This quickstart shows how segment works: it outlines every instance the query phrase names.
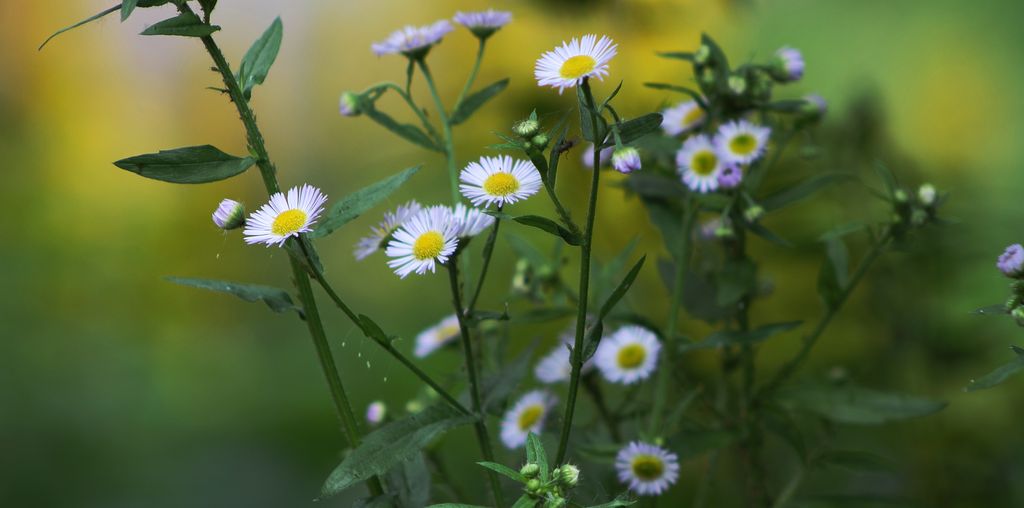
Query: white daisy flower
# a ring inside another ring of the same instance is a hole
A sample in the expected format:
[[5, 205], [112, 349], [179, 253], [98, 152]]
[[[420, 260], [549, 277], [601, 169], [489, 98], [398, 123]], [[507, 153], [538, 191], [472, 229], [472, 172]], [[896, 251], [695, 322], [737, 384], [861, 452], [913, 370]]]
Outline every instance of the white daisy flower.
[[676, 164], [683, 181], [691, 190], [702, 193], [706, 193], [716, 190], [719, 185], [718, 178], [723, 166], [721, 159], [717, 154], [710, 138], [702, 133], [691, 137], [686, 140], [676, 155]]
[[457, 247], [457, 225], [453, 219], [451, 210], [441, 206], [424, 210], [410, 219], [395, 231], [385, 251], [385, 255], [391, 258], [387, 264], [402, 278], [413, 272], [420, 274], [435, 271], [437, 263], [446, 263]]
[[[571, 353], [569, 348], [574, 342], [573, 332], [561, 335], [559, 343], [546, 355], [539, 360], [534, 370], [534, 376], [543, 384], [553, 384], [567, 381], [570, 379], [572, 367], [571, 362]], [[593, 357], [584, 363], [580, 372], [587, 373], [593, 369]]]
[[383, 422], [386, 415], [386, 406], [383, 402], [378, 400], [379, 401], [374, 401], [369, 404], [366, 411], [366, 419], [369, 424], [376, 426]]
[[525, 445], [529, 433], [539, 434], [550, 409], [556, 405], [557, 401], [554, 396], [543, 390], [536, 390], [525, 393], [514, 406], [505, 413], [501, 427], [501, 440], [508, 449], [515, 449]]
[[387, 241], [395, 231], [409, 219], [417, 214], [422, 210], [422, 206], [414, 199], [404, 204], [399, 206], [393, 211], [385, 212], [383, 220], [378, 225], [371, 228], [371, 234], [359, 240], [354, 251], [354, 255], [357, 260], [362, 260], [385, 247]]
[[244, 225], [245, 221], [245, 210], [243, 205], [236, 201], [229, 199], [223, 199], [212, 215], [212, 219], [216, 226], [224, 230], [229, 230], [236, 229]]
[[494, 217], [485, 213], [480, 208], [468, 207], [461, 203], [457, 203], [453, 212], [453, 216], [458, 228], [457, 236], [461, 238], [467, 238], [475, 236], [486, 229], [493, 225], [495, 221]]
[[483, 157], [477, 162], [471, 162], [460, 172], [460, 192], [476, 206], [487, 206], [495, 204], [500, 206], [522, 200], [536, 193], [540, 188], [542, 181], [538, 171], [531, 161], [523, 160], [515, 160], [508, 155], [495, 157]]
[[605, 379], [611, 383], [631, 384], [647, 378], [653, 373], [657, 365], [657, 360], [661, 345], [654, 333], [642, 327], [633, 325], [628, 325], [622, 327], [610, 336], [603, 339], [599, 345], [595, 355], [595, 364]]
[[279, 192], [271, 196], [269, 202], [248, 217], [243, 233], [247, 244], [264, 243], [268, 246], [275, 245], [282, 246], [288, 238], [311, 231], [311, 227], [323, 211], [327, 198], [319, 189], [307, 184], [300, 187], [293, 187], [286, 194]]
[[448, 20], [439, 20], [432, 24], [419, 27], [408, 25], [392, 33], [386, 40], [372, 44], [372, 50], [377, 56], [400, 53], [410, 58], [422, 57], [429, 48], [440, 41], [448, 33], [454, 29]]
[[466, 27], [476, 36], [482, 38], [486, 38], [505, 25], [512, 21], [512, 16], [510, 12], [500, 11], [496, 11], [492, 9], [485, 11], [464, 13], [460, 11], [456, 13], [453, 19], [457, 23]]
[[670, 136], [677, 136], [689, 131], [702, 124], [706, 118], [706, 113], [695, 100], [690, 100], [666, 109], [662, 112], [663, 120], [661, 127], [666, 134]]
[[608, 63], [616, 54], [617, 45], [605, 35], [598, 39], [596, 35], [590, 34], [578, 39], [574, 38], [551, 51], [546, 52], [537, 60], [534, 73], [539, 86], [550, 86], [558, 89], [560, 94], [567, 88], [574, 87], [585, 78], [594, 77], [601, 79], [608, 74]]
[[437, 324], [423, 331], [416, 337], [414, 355], [419, 358], [425, 357], [432, 353], [441, 347], [457, 339], [460, 334], [460, 329], [457, 315], [453, 314], [444, 318]]
[[615, 462], [619, 480], [639, 495], [648, 496], [654, 496], [661, 495], [678, 480], [680, 468], [677, 455], [669, 451], [654, 445], [642, 442], [635, 441], [628, 444], [618, 452]]
[[763, 155], [771, 132], [770, 128], [756, 125], [745, 120], [727, 122], [720, 127], [714, 141], [715, 146], [719, 155], [725, 162], [739, 164], [749, 164]]

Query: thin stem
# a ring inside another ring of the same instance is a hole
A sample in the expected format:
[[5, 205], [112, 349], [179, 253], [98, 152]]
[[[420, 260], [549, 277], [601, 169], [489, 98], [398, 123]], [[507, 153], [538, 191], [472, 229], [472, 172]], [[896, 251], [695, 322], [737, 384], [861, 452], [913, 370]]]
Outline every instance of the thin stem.
[[436, 140], [439, 140], [439, 134], [434, 127], [429, 121], [423, 111], [415, 102], [411, 96], [406, 91], [396, 84], [391, 82], [383, 82], [368, 88], [363, 93], [376, 89], [390, 89], [399, 94], [406, 103], [415, 113], [430, 136]]
[[[480, 389], [470, 335], [465, 316], [458, 275], [457, 259], [451, 259], [447, 264], [451, 291], [456, 315], [459, 325], [468, 377], [473, 412], [476, 416], [474, 427], [478, 443], [485, 460], [493, 462], [494, 457], [486, 425], [486, 415], [482, 408]], [[499, 480], [495, 471], [487, 471], [495, 501], [500, 508], [505, 505]]]
[[452, 111], [458, 110], [468, 92], [475, 80], [479, 70], [485, 49], [486, 42], [486, 38], [478, 38], [479, 43], [474, 64], [465, 84], [458, 97], [455, 108]]
[[789, 501], [797, 491], [803, 480], [805, 472], [803, 467], [799, 467], [799, 468], [780, 493], [771, 508], [783, 508], [788, 505]]
[[[338, 416], [342, 422], [349, 444], [353, 447], [358, 446], [360, 440], [355, 418], [333, 359], [329, 344], [326, 337], [306, 271], [298, 259], [290, 257], [293, 276], [306, 317], [307, 324], [317, 352], [322, 369], [327, 380]], [[276, 178], [276, 172], [267, 152], [262, 135], [256, 123], [255, 116], [250, 107], [222, 52], [211, 36], [205, 36], [200, 38], [220, 74], [245, 128], [249, 146], [257, 158], [257, 164], [268, 194], [279, 193], [279, 185]], [[375, 475], [367, 480], [368, 488], [373, 496], [383, 494], [383, 486]], [[184, 2], [177, 7], [184, 12], [193, 12]]]
[[689, 263], [691, 251], [690, 246], [691, 235], [697, 213], [697, 207], [690, 198], [684, 204], [682, 227], [680, 232], [676, 270], [671, 293], [670, 306], [665, 328], [663, 334], [665, 346], [662, 350], [654, 401], [652, 409], [649, 431], [652, 435], [656, 434], [663, 416], [672, 370], [672, 357], [675, 350], [675, 341], [678, 318], [683, 293], [685, 277]]
[[569, 388], [555, 464], [560, 464], [564, 461], [571, 429], [583, 361], [582, 354], [584, 336], [586, 327], [593, 229], [595, 220], [600, 178], [600, 149], [603, 139], [603, 133], [599, 133], [594, 110], [594, 102], [588, 80], [584, 79], [580, 85], [585, 95], [595, 138], [593, 157], [594, 162], [585, 231], [581, 244], [581, 257], [577, 320], [571, 360], [572, 366]]
[[440, 97], [435, 83], [427, 65], [422, 58], [416, 61], [423, 73], [429, 89], [435, 103], [443, 129], [444, 147], [450, 183], [453, 205], [459, 203], [461, 199], [459, 192], [458, 176], [456, 166], [455, 155], [451, 125], [449, 116]]
[[830, 306], [814, 329], [804, 340], [801, 348], [796, 355], [785, 364], [776, 374], [759, 392], [759, 397], [772, 392], [796, 372], [832, 320], [871, 266], [885, 249], [892, 238], [892, 230], [886, 230], [884, 234], [879, 238], [868, 253], [864, 256], [848, 282], [839, 295], [835, 303]]
[[585, 375], [583, 379], [584, 388], [593, 401], [598, 412], [607, 427], [612, 440], [617, 443], [622, 441], [622, 439], [615, 416], [609, 409], [606, 404], [601, 386], [597, 378], [592, 375]]
[[[480, 274], [477, 281], [476, 287], [467, 307], [466, 314], [472, 316], [482, 289], [489, 267], [498, 233], [501, 220], [500, 218], [496, 218], [486, 242], [483, 252], [483, 263]], [[499, 205], [498, 209], [500, 212], [501, 208]]]

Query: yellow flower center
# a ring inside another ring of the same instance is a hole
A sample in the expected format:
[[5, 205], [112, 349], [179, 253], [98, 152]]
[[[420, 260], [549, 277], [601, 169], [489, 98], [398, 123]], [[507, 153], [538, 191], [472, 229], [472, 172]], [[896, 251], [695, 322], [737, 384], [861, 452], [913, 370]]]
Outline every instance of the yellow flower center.
[[636, 456], [632, 459], [631, 468], [634, 475], [642, 480], [649, 481], [654, 481], [659, 479], [663, 475], [664, 469], [664, 463], [659, 457], [652, 455], [641, 454]]
[[578, 79], [592, 72], [596, 66], [597, 62], [593, 57], [586, 55], [577, 55], [566, 60], [562, 65], [559, 72], [562, 77], [568, 79]]
[[483, 188], [489, 195], [496, 196], [507, 196], [517, 191], [520, 186], [520, 182], [512, 174], [504, 172], [496, 172], [488, 177], [483, 184]]
[[639, 344], [629, 344], [619, 350], [617, 357], [618, 366], [625, 369], [633, 369], [639, 367], [645, 359], [647, 354], [645, 347]]
[[747, 155], [753, 152], [757, 146], [756, 139], [751, 134], [743, 133], [732, 138], [729, 143], [730, 150], [736, 154]]
[[460, 329], [458, 324], [452, 324], [441, 328], [437, 331], [436, 338], [437, 342], [444, 342], [457, 336], [460, 334]]
[[693, 154], [691, 161], [691, 169], [700, 176], [707, 176], [713, 173], [718, 163], [717, 157], [712, 150], [703, 150]]
[[683, 117], [682, 122], [682, 127], [687, 127], [697, 122], [704, 117], [704, 111], [699, 106], [695, 106]]
[[544, 407], [540, 405], [533, 405], [524, 409], [520, 414], [518, 420], [518, 425], [521, 430], [526, 430], [532, 428], [540, 419], [544, 413]]
[[298, 209], [290, 209], [279, 214], [275, 219], [271, 226], [271, 231], [275, 234], [281, 236], [289, 235], [298, 231], [306, 225], [308, 215], [302, 210]]
[[444, 237], [440, 232], [434, 231], [428, 231], [420, 236], [416, 239], [412, 248], [413, 255], [417, 260], [421, 261], [437, 257], [441, 252], [444, 246]]

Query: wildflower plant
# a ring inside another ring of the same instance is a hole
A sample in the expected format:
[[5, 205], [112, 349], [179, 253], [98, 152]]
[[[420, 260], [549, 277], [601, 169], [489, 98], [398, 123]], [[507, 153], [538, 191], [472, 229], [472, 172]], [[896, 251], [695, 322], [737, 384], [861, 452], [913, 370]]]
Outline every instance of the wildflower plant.
[[[267, 193], [266, 201], [247, 217], [241, 203], [225, 198], [211, 216], [222, 230], [244, 228], [241, 241], [285, 250], [296, 290], [205, 279], [171, 278], [176, 283], [230, 294], [300, 316], [313, 340], [349, 450], [323, 484], [321, 499], [366, 484], [365, 506], [422, 506], [432, 501], [431, 483], [459, 483], [440, 476], [438, 438], [457, 427], [471, 426], [480, 465], [463, 485], [486, 484], [488, 493], [450, 500], [503, 507], [628, 506], [638, 497], [679, 496], [686, 461], [711, 456], [703, 484], [711, 484], [719, 457], [733, 457], [734, 477], [717, 481], [743, 485], [744, 506], [786, 506], [814, 470], [842, 460], [823, 433], [803, 430], [818, 424], [873, 424], [926, 415], [944, 407], [941, 402], [859, 386], [852, 381], [794, 380], [812, 351], [874, 262], [894, 244], [908, 242], [919, 229], [941, 223], [938, 211], [945, 197], [928, 184], [911, 193], [883, 164], [876, 167], [878, 185], [852, 172], [822, 172], [802, 182], [780, 173], [783, 150], [822, 119], [826, 108], [822, 98], [777, 99], [776, 88], [804, 77], [802, 53], [785, 47], [769, 61], [732, 66], [721, 48], [706, 34], [695, 51], [662, 53], [662, 57], [689, 64], [696, 84], [647, 83], [648, 89], [682, 94], [683, 101], [657, 111], [628, 115], [613, 102], [621, 92], [638, 90], [614, 81], [616, 56], [629, 48], [596, 33], [568, 38], [539, 56], [532, 67], [537, 86], [563, 98], [575, 113], [523, 111], [489, 156], [465, 163], [457, 160], [453, 130], [508, 86], [507, 78], [471, 93], [489, 39], [513, 18], [509, 12], [456, 13], [454, 21], [478, 40], [478, 51], [460, 95], [446, 107], [428, 66], [429, 55], [456, 29], [450, 20], [403, 28], [371, 46], [377, 56], [406, 58], [405, 86], [389, 82], [341, 95], [338, 107], [344, 117], [365, 116], [402, 139], [445, 157], [452, 203], [431, 203], [425, 195], [390, 210], [355, 247], [353, 263], [385, 262], [399, 277], [447, 277], [452, 314], [437, 317], [416, 337], [411, 359], [375, 320], [351, 307], [327, 279], [315, 244], [379, 204], [411, 178], [437, 177], [411, 167], [339, 199], [309, 183], [283, 191], [252, 108], [255, 88], [266, 80], [283, 39], [283, 23], [276, 19], [233, 69], [214, 39], [216, 0], [126, 1], [76, 26], [119, 10], [124, 20], [137, 8], [166, 7], [174, 15], [147, 28], [142, 35], [194, 37], [206, 51], [242, 121], [249, 155], [235, 156], [205, 144], [117, 160], [119, 168], [163, 182], [197, 184], [227, 179], [257, 168]], [[768, 270], [748, 249], [753, 241], [784, 250], [793, 244], [769, 227], [772, 214], [831, 185], [859, 183], [888, 208], [889, 214], [841, 226], [821, 234], [822, 264], [817, 286], [825, 308], [812, 326], [790, 319], [755, 324], [750, 309], [769, 296], [763, 281]], [[356, 328], [421, 381], [423, 388], [400, 409], [375, 400], [357, 419], [345, 381], [336, 368], [313, 289], [315, 282]], [[616, 184], [638, 199], [663, 238], [663, 259], [646, 264], [647, 255], [634, 256], [635, 240], [599, 264], [593, 251], [604, 171], [617, 171]], [[516, 358], [505, 354], [513, 326], [567, 318], [568, 331], [540, 355], [523, 343]], [[582, 143], [590, 181], [583, 211], [567, 207], [557, 183], [563, 161]], [[620, 305], [642, 271], [654, 266], [662, 277], [667, 315]], [[488, 303], [482, 298], [494, 251], [504, 241], [518, 256], [506, 298]], [[1014, 295], [1004, 312], [1024, 315], [1024, 252], [1018, 244], [1000, 258], [999, 269], [1014, 280]], [[804, 329], [800, 344], [783, 363], [766, 374], [757, 358], [771, 338]], [[427, 373], [418, 359], [458, 349], [464, 366], [454, 377]], [[420, 124], [402, 124], [376, 106], [384, 93], [398, 93]], [[766, 442], [789, 444], [797, 465], [766, 474]], [[435, 125], [409, 92], [418, 71], [429, 88], [439, 124]], [[477, 236], [484, 242], [474, 284], [467, 284], [465, 261]], [[516, 234], [499, 235], [502, 225], [539, 234], [554, 246], [548, 253]], [[693, 355], [715, 354], [719, 368], [710, 374], [687, 369]], [[522, 200], [545, 201], [550, 213], [520, 214]], [[688, 315], [687, 333], [711, 329], [700, 339], [685, 338], [682, 313]], [[852, 271], [848, 244], [864, 244]], [[594, 88], [607, 78], [610, 93], [601, 97]], [[693, 493], [696, 506], [706, 503], [705, 488]], [[578, 417], [584, 404], [596, 418]], [[526, 464], [519, 465], [519, 449], [525, 448]]]

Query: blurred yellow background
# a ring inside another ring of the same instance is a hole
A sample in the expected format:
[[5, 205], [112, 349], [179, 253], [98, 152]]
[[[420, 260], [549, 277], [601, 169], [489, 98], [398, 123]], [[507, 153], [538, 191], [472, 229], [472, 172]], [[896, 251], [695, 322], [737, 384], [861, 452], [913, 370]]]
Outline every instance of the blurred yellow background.
[[[35, 49], [52, 31], [108, 7], [109, 1], [0, 2], [0, 145], [6, 181], [0, 187], [4, 237], [0, 251], [0, 506], [310, 506], [343, 445], [309, 339], [299, 321], [223, 296], [175, 286], [160, 279], [166, 275], [218, 278], [290, 287], [283, 252], [244, 246], [239, 234], [222, 234], [209, 219], [219, 199], [231, 196], [254, 208], [266, 197], [256, 173], [204, 186], [176, 186], [147, 180], [115, 168], [111, 161], [160, 149], [209, 143], [233, 154], [245, 154], [244, 136], [232, 104], [208, 87], [221, 85], [197, 39], [137, 36], [148, 25], [170, 16], [170, 8], [140, 9], [124, 24], [115, 15], [60, 36], [40, 53]], [[443, 159], [392, 137], [366, 118], [342, 118], [336, 109], [340, 92], [404, 78], [404, 58], [373, 56], [368, 46], [404, 24], [425, 24], [464, 10], [492, 7], [513, 11], [515, 22], [491, 39], [478, 86], [509, 76], [511, 87], [456, 133], [461, 163], [492, 152], [485, 147], [531, 110], [556, 111], [573, 108], [573, 98], [537, 88], [531, 76], [535, 58], [564, 39], [586, 33], [607, 33], [620, 44], [609, 78], [597, 88], [604, 95], [623, 79], [619, 110], [633, 116], [657, 109], [676, 97], [641, 87], [644, 81], [686, 82], [689, 68], [654, 56], [656, 50], [695, 50], [702, 30], [714, 35], [734, 61], [766, 57], [783, 44], [802, 49], [808, 65], [805, 79], [780, 93], [789, 98], [816, 91], [829, 100], [829, 125], [876, 107], [885, 127], [887, 161], [913, 185], [926, 180], [952, 192], [948, 210], [961, 224], [928, 232], [924, 248], [887, 258], [830, 331], [806, 376], [840, 365], [871, 386], [920, 393], [952, 402], [941, 414], [876, 432], [851, 431], [850, 439], [865, 439], [898, 463], [900, 492], [929, 506], [1024, 506], [1021, 381], [981, 393], [961, 394], [960, 387], [1008, 357], [1018, 331], [1010, 321], [967, 315], [971, 309], [1003, 300], [1006, 289], [993, 264], [1004, 245], [1024, 240], [1020, 225], [1024, 121], [1019, 58], [1024, 36], [1017, 25], [1024, 8], [1015, 1], [584, 1], [308, 1], [221, 0], [214, 17], [218, 40], [233, 65], [276, 15], [284, 21], [284, 43], [265, 85], [255, 88], [253, 104], [285, 187], [309, 181], [336, 198], [407, 166], [424, 163], [424, 171], [389, 201], [443, 202], [448, 195]], [[379, 214], [379, 209], [321, 242], [321, 255], [340, 293], [392, 332], [408, 338], [449, 311], [444, 277], [395, 278], [379, 256], [356, 265], [350, 249]], [[339, 315], [328, 311], [327, 328], [358, 410], [378, 397], [399, 408], [418, 385]], [[813, 245], [793, 251], [758, 245], [778, 292], [757, 311], [762, 321], [813, 317], [818, 310], [814, 287], [819, 253]], [[603, 196], [597, 244], [606, 259], [639, 233], [642, 249], [660, 255], [660, 239], [636, 202], [611, 189]], [[448, 101], [458, 93], [472, 59], [476, 41], [459, 29], [432, 51], [429, 61]], [[779, 224], [794, 224], [804, 240], [847, 217], [879, 216], [874, 208], [820, 199], [785, 213]], [[635, 307], [664, 314], [667, 298], [654, 270], [647, 270], [627, 300]], [[503, 250], [485, 301], [496, 307], [514, 258]], [[559, 173], [578, 215], [585, 178], [574, 166]], [[460, 364], [454, 354], [425, 361], [432, 373], [454, 372]], [[796, 344], [790, 339], [780, 351], [766, 353], [769, 366]], [[421, 105], [430, 101], [419, 79], [412, 88]], [[399, 103], [391, 96], [381, 103], [396, 112]], [[797, 162], [816, 169], [828, 159]], [[524, 209], [545, 212], [538, 199]], [[319, 504], [348, 506], [341, 498]]]

